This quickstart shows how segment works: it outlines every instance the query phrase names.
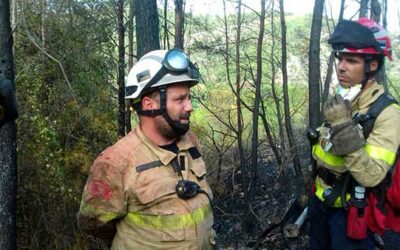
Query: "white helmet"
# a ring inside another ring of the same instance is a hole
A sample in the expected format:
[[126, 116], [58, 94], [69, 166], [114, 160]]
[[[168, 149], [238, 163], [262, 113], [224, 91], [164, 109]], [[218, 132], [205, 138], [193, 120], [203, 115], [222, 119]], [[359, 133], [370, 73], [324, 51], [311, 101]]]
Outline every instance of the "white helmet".
[[188, 60], [186, 55], [182, 50], [174, 48], [170, 50], [156, 50], [149, 52], [143, 56], [138, 61], [129, 72], [125, 86], [125, 99], [137, 99], [155, 89], [170, 84], [182, 82], [187, 82], [190, 87], [198, 83], [200, 76], [199, 72], [196, 66]]

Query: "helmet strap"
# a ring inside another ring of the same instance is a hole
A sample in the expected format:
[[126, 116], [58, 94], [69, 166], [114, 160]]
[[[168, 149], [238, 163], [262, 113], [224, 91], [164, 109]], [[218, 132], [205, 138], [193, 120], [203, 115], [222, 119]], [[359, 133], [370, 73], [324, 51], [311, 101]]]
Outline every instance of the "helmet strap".
[[159, 88], [160, 96], [160, 107], [159, 109], [145, 110], [142, 109], [142, 105], [138, 105], [138, 108], [136, 112], [140, 115], [146, 116], [153, 117], [167, 113], [166, 110], [166, 87], [164, 86]]
[[183, 124], [178, 121], [174, 121], [170, 116], [167, 111], [166, 98], [167, 100], [166, 87], [167, 86], [163, 86], [159, 88], [160, 98], [160, 109], [146, 110], [142, 110], [141, 104], [137, 112], [138, 114], [146, 116], [154, 117], [159, 115], [163, 115], [162, 116], [171, 128], [174, 133], [176, 133], [176, 136], [180, 136], [185, 134], [189, 129], [189, 124]]
[[377, 70], [371, 71], [371, 63], [373, 59], [371, 56], [368, 55], [364, 57], [364, 78], [361, 83], [362, 87], [363, 88], [364, 88], [369, 79], [375, 74]]

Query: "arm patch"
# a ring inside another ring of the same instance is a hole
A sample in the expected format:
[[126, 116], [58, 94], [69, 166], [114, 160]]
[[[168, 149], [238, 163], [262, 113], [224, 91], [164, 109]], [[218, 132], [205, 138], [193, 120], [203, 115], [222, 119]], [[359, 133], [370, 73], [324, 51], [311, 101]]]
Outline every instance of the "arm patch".
[[89, 185], [89, 192], [92, 196], [102, 200], [110, 200], [112, 196], [113, 192], [113, 190], [109, 184], [105, 181], [103, 180], [95, 179], [91, 181]]

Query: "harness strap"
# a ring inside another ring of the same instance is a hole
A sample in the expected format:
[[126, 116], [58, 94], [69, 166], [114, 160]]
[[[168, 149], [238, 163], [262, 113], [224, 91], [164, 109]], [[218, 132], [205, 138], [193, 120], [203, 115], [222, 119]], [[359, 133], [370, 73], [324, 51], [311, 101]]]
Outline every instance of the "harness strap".
[[371, 106], [366, 114], [361, 114], [357, 113], [353, 116], [353, 120], [361, 125], [363, 129], [363, 134], [365, 139], [368, 138], [368, 137], [372, 130], [376, 119], [383, 110], [384, 109], [388, 106], [394, 103], [398, 104], [397, 100], [392, 97], [392, 96], [385, 92], [377, 98], [377, 99]]
[[346, 207], [346, 193], [348, 190], [350, 174], [346, 173], [340, 177], [338, 177], [327, 170], [322, 168], [318, 170], [318, 176], [328, 185], [332, 187], [333, 188], [327, 189], [325, 190], [323, 194], [324, 202], [329, 207], [333, 206], [337, 198], [341, 197], [342, 200], [341, 200], [343, 207]]

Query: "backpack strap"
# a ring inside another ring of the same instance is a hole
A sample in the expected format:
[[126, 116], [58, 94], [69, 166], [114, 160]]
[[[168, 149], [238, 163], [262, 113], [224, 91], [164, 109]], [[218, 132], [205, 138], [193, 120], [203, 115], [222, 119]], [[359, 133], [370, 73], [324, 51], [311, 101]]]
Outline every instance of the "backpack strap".
[[[372, 131], [376, 119], [383, 110], [390, 105], [395, 103], [398, 104], [397, 100], [390, 95], [386, 92], [379, 96], [375, 102], [370, 107], [366, 114], [360, 114], [358, 113], [354, 115], [353, 120], [362, 126], [364, 138], [367, 139]], [[386, 192], [388, 188], [391, 184], [392, 179], [391, 177], [394, 170], [395, 169], [391, 168], [387, 175], [379, 185], [369, 190], [373, 192], [378, 201], [376, 205], [380, 211], [386, 214], [386, 210], [384, 205], [386, 200]], [[397, 153], [397, 157], [399, 156]]]
[[392, 96], [385, 92], [383, 94], [379, 96], [375, 102], [373, 103], [369, 109], [366, 114], [361, 114], [357, 113], [353, 116], [353, 120], [361, 125], [363, 129], [364, 138], [367, 139], [373, 128], [376, 119], [383, 110], [388, 106], [394, 103], [398, 104], [397, 100], [392, 97]]

